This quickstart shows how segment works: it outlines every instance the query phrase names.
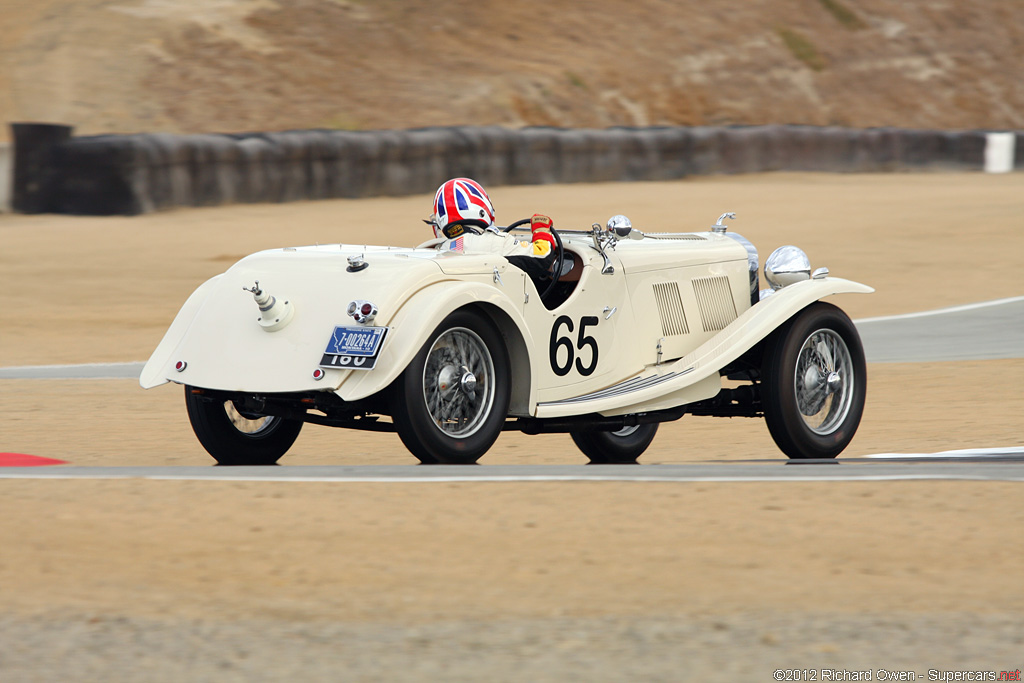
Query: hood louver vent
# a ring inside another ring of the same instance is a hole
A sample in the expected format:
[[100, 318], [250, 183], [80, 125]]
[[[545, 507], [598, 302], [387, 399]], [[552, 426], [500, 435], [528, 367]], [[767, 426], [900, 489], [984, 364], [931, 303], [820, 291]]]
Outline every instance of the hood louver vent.
[[698, 234], [688, 233], [645, 233], [645, 237], [653, 239], [663, 240], [684, 241], [707, 241], [706, 237]]
[[688, 334], [689, 330], [677, 282], [667, 282], [653, 284], [654, 294], [661, 320], [663, 335], [667, 337]]
[[704, 331], [720, 331], [738, 317], [728, 277], [720, 276], [719, 277], [699, 278], [693, 280], [693, 287], [699, 306]]

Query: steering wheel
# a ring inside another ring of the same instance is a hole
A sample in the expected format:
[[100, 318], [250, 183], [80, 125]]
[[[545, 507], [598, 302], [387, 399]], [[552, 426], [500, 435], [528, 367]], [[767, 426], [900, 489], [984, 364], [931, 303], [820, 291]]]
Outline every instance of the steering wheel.
[[[550, 231], [556, 243], [555, 252], [555, 258], [551, 268], [548, 272], [548, 276], [551, 280], [541, 295], [542, 302], [552, 292], [559, 279], [559, 275], [554, 275], [556, 271], [560, 273], [565, 252], [561, 237], [552, 225]], [[532, 218], [525, 218], [515, 221], [503, 229], [504, 232], [509, 232], [516, 228], [530, 223]]]

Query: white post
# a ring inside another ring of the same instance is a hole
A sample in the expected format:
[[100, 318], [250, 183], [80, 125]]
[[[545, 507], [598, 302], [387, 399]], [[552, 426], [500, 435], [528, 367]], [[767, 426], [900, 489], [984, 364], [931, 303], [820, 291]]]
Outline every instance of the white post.
[[10, 211], [10, 207], [13, 177], [13, 149], [11, 144], [7, 143], [0, 143], [0, 213], [6, 212]]
[[1014, 167], [1015, 145], [1015, 133], [1009, 132], [991, 132], [986, 134], [985, 161], [984, 170], [988, 173], [1004, 173], [1012, 171]]

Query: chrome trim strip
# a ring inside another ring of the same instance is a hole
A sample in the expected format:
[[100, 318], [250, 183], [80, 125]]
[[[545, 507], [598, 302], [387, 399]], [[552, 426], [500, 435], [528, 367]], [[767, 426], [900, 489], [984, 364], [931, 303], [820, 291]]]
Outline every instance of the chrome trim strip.
[[538, 403], [538, 407], [543, 406], [554, 406], [572, 404], [619, 396], [653, 387], [691, 372], [696, 368], [691, 367], [681, 372], [673, 372], [662, 375], [644, 378], [636, 377], [616, 385], [588, 394], [577, 397], [548, 402]]

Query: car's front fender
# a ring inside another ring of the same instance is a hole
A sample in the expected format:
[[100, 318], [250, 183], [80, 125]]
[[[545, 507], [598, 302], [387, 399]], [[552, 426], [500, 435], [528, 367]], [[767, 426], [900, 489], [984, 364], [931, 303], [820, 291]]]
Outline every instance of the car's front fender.
[[622, 388], [612, 391], [607, 388], [587, 396], [538, 404], [536, 416], [549, 418], [590, 413], [609, 415], [629, 414], [665, 409], [712, 397], [720, 388], [718, 372], [759, 343], [805, 307], [823, 298], [840, 293], [872, 293], [874, 289], [863, 284], [839, 278], [810, 279], [786, 286], [748, 309], [720, 332], [690, 353], [676, 361], [648, 367], [640, 376], [644, 381], [631, 378], [617, 386]]
[[[722, 338], [721, 344], [731, 349], [738, 347], [742, 349], [735, 357], [765, 338], [781, 325], [810, 304], [832, 295], [847, 293], [874, 293], [874, 288], [860, 283], [840, 278], [825, 277], [818, 279], [810, 279], [786, 286], [761, 300], [719, 334], [713, 341]], [[687, 356], [691, 358], [717, 355], [709, 351], [701, 352], [710, 345], [706, 344]]]

